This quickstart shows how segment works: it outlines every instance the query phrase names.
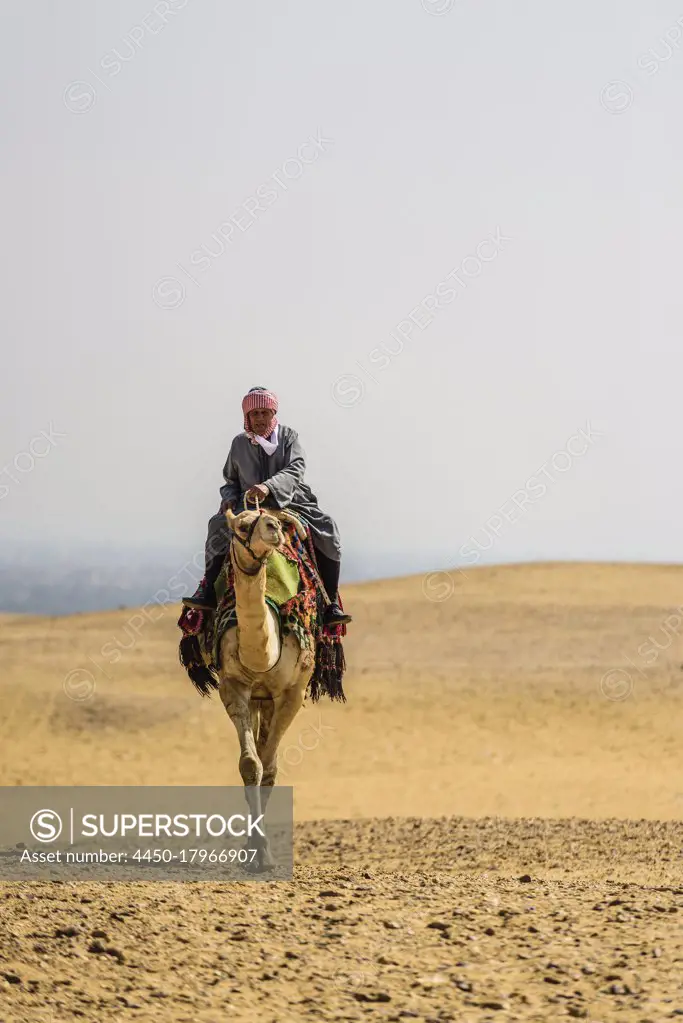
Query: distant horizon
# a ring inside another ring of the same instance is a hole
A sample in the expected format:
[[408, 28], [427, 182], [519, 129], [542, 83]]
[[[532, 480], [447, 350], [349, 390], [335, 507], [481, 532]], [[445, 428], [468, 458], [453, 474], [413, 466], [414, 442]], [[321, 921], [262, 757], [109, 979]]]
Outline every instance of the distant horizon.
[[[179, 605], [183, 594], [191, 592], [201, 577], [200, 571], [190, 567], [183, 573], [172, 553], [150, 552], [146, 561], [124, 560], [125, 548], [117, 552], [107, 548], [102, 553], [112, 554], [107, 561], [50, 562], [38, 557], [29, 561], [14, 561], [4, 551], [0, 558], [0, 614], [55, 617], [133, 609], [147, 605], [174, 606]], [[440, 603], [465, 583], [468, 576], [481, 570], [533, 567], [592, 566], [683, 568], [683, 562], [643, 560], [638, 561], [615, 558], [576, 558], [568, 556], [559, 558], [493, 559], [467, 566], [450, 563], [423, 565], [400, 564], [390, 557], [372, 565], [358, 566], [349, 558], [347, 577], [341, 581], [342, 597], [345, 587], [422, 577], [422, 592], [425, 599]]]
[[[193, 554], [181, 550], [182, 545], [169, 543], [154, 544], [77, 542], [61, 540], [56, 544], [22, 539], [18, 541], [11, 539], [0, 552], [0, 565], [16, 564], [17, 556], [31, 558], [31, 563], [40, 562], [45, 558], [70, 560], [74, 568], [109, 567], [112, 562], [119, 564], [122, 554], [132, 558], [142, 556], [144, 565], [148, 560], [155, 564], [167, 557], [179, 558], [185, 553], [187, 562], [192, 560]], [[554, 563], [683, 565], [683, 559], [643, 557], [622, 557], [617, 555], [591, 554], [576, 556], [570, 553], [545, 556], [540, 553], [529, 552], [520, 556], [496, 556], [490, 559], [484, 555], [472, 562], [459, 562], [454, 559], [438, 559], [440, 568], [466, 571], [479, 567], [493, 567], [497, 565]], [[381, 551], [368, 555], [345, 553], [345, 564], [356, 567], [360, 561], [385, 563], [396, 567], [398, 571], [390, 576], [415, 574], [437, 570], [434, 559], [418, 551], [411, 557], [404, 552]], [[102, 561], [92, 562], [87, 559], [92, 556], [104, 557]], [[425, 565], [415, 568], [410, 565], [423, 560], [427, 561]], [[198, 559], [203, 547], [194, 552]], [[406, 560], [405, 570], [399, 566]], [[355, 581], [348, 577], [347, 582]]]

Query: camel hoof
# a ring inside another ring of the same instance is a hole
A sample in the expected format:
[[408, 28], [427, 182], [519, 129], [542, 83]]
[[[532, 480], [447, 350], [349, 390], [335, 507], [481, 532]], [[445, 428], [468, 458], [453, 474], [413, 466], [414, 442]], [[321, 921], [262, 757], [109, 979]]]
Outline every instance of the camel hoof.
[[256, 861], [250, 864], [246, 864], [242, 867], [246, 872], [252, 875], [264, 874], [274, 870], [276, 865], [273, 863], [264, 863], [260, 864]]
[[243, 865], [244, 869], [251, 874], [255, 874], [264, 873], [273, 870], [277, 865], [268, 846], [266, 845], [258, 848], [255, 857]]

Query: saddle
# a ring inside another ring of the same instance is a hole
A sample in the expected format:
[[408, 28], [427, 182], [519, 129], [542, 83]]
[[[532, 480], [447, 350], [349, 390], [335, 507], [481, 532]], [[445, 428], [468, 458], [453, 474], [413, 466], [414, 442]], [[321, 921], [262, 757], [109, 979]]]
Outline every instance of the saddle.
[[[343, 677], [346, 668], [342, 640], [346, 633], [346, 625], [323, 625], [323, 619], [327, 600], [318, 572], [314, 548], [308, 527], [305, 540], [301, 539], [294, 524], [283, 523], [284, 543], [266, 560], [266, 601], [273, 608], [279, 621], [281, 642], [287, 633], [295, 635], [302, 648], [313, 642], [315, 646], [315, 667], [307, 691], [313, 703], [323, 696], [344, 702]], [[180, 660], [198, 691], [205, 697], [219, 686], [220, 645], [226, 630], [238, 626], [232, 562], [228, 554], [216, 584], [217, 610], [184, 607], [177, 624], [183, 634], [180, 644]]]

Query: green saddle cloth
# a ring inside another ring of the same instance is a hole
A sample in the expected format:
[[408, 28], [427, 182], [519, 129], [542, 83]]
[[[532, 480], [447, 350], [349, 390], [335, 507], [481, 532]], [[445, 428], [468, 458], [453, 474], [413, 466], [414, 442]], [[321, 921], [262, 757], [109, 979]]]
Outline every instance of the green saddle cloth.
[[266, 562], [266, 596], [280, 606], [294, 597], [298, 593], [300, 582], [299, 566], [287, 559], [284, 554], [279, 551], [274, 551]]
[[[278, 607], [290, 600], [298, 593], [300, 584], [299, 566], [287, 559], [284, 554], [279, 551], [273, 551], [266, 562], [266, 598]], [[226, 571], [223, 569], [216, 584], [216, 594], [219, 604], [223, 598], [227, 585]]]
[[[280, 619], [279, 608], [299, 592], [300, 582], [299, 566], [290, 561], [280, 551], [273, 551], [266, 563], [266, 601], [276, 612]], [[212, 635], [206, 638], [207, 653], [210, 649], [212, 663], [218, 667], [220, 661], [220, 643], [225, 632], [238, 624], [233, 594], [232, 598], [225, 607], [221, 606], [227, 587], [227, 564], [221, 571], [215, 587], [219, 607], [212, 625]]]

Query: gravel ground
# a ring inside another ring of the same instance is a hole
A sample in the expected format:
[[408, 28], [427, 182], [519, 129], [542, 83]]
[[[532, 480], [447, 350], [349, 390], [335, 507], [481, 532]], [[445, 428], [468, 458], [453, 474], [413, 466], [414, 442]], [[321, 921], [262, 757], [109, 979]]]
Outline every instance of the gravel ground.
[[545, 1021], [584, 1019], [597, 1023], [618, 1020], [653, 1023], [683, 1017], [683, 826], [674, 822], [625, 821], [390, 818], [348, 821], [305, 822], [297, 826], [297, 864], [294, 881], [269, 884], [79, 884], [50, 882], [0, 886], [0, 1019], [5, 1023], [130, 1020], [217, 1023], [227, 1019], [265, 1023], [297, 1023], [302, 1020]]

